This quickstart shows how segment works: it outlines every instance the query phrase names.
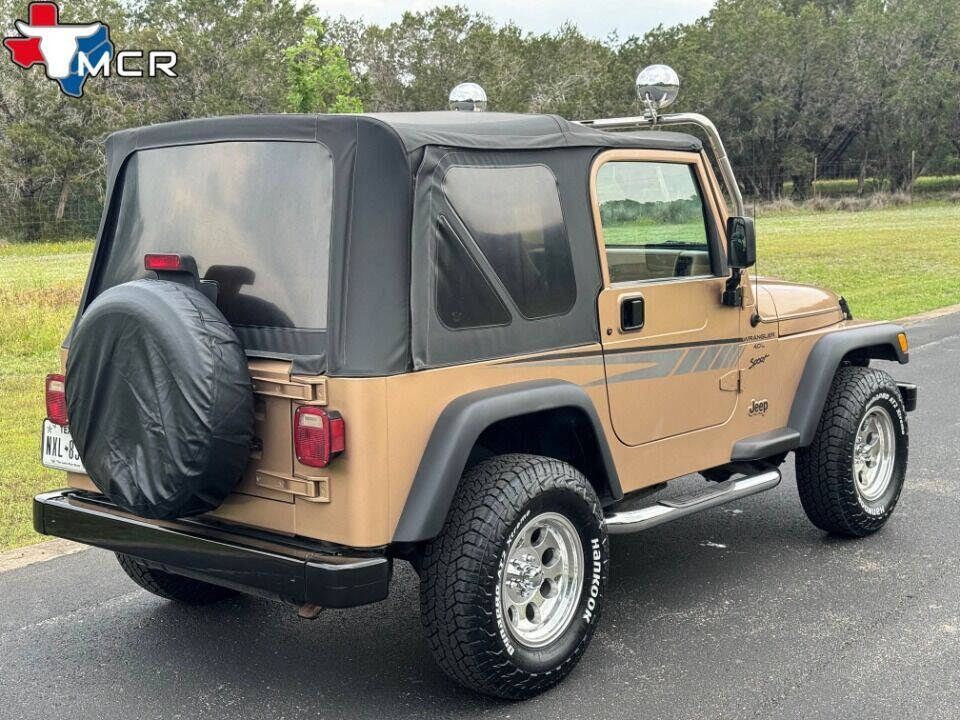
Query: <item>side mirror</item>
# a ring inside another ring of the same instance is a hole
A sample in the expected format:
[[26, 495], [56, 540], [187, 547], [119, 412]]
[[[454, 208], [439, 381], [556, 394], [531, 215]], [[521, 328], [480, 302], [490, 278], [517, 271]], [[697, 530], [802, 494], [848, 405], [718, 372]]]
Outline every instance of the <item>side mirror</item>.
[[743, 270], [756, 264], [756, 240], [754, 222], [753, 218], [735, 216], [728, 219], [726, 232], [728, 240], [728, 263], [731, 268]]

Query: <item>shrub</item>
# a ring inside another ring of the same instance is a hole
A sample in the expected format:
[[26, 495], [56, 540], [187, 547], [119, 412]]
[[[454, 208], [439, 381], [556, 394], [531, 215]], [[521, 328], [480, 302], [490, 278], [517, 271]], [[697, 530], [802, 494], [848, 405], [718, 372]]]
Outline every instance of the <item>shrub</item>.
[[797, 205], [790, 197], [783, 197], [763, 205], [763, 209], [773, 212], [779, 212], [793, 210], [797, 209]]
[[[912, 189], [914, 194], [935, 194], [955, 191], [960, 192], [960, 175], [943, 175], [941, 176], [922, 176], [917, 178]], [[837, 197], [857, 194], [858, 182], [856, 178], [841, 178], [837, 179], [821, 179], [816, 182], [813, 189], [818, 196]], [[867, 177], [864, 186], [864, 193], [871, 195], [878, 192], [882, 192], [884, 187], [889, 187], [885, 179], [877, 177]], [[792, 180], [784, 183], [783, 194], [788, 196], [792, 193], [793, 187]]]
[[911, 195], [905, 192], [887, 193], [879, 192], [872, 195], [869, 202], [871, 208], [898, 207], [912, 205], [913, 199]]
[[835, 209], [839, 211], [848, 212], [859, 212], [865, 209], [866, 205], [865, 201], [861, 198], [853, 196], [844, 196], [835, 201]]
[[818, 195], [802, 203], [805, 209], [806, 209], [818, 212], [830, 211], [836, 209], [836, 203], [829, 198]]

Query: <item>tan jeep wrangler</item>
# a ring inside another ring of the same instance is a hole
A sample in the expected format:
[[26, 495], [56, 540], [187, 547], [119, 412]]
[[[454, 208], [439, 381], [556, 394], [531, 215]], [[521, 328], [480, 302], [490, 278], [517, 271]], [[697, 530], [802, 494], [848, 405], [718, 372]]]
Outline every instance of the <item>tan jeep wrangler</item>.
[[[869, 366], [872, 360], [907, 362], [907, 338], [894, 324], [854, 322], [842, 298], [817, 288], [751, 276], [756, 240], [714, 125], [699, 115], [661, 115], [677, 93], [676, 76], [656, 65], [637, 78], [645, 115], [575, 124], [554, 116], [459, 112], [365, 115], [233, 117], [166, 124], [117, 133], [108, 140], [108, 199], [84, 296], [63, 351], [64, 373], [47, 378], [43, 462], [67, 471], [67, 489], [35, 498], [35, 529], [113, 551], [133, 581], [163, 598], [201, 604], [240, 591], [292, 603], [304, 616], [385, 599], [395, 559], [409, 561], [420, 575], [422, 624], [437, 662], [456, 682], [506, 699], [528, 697], [560, 682], [583, 654], [600, 619], [609, 564], [608, 534], [636, 532], [776, 486], [786, 454], [795, 452], [799, 499], [814, 525], [838, 535], [863, 536], [878, 530], [893, 513], [904, 481], [908, 446], [907, 414], [916, 404], [916, 390]], [[699, 126], [709, 139], [732, 203], [732, 216], [699, 139], [658, 128], [683, 123]], [[678, 495], [668, 481], [696, 472], [703, 476], [702, 491]], [[483, 100], [466, 92], [455, 98], [460, 109]]]

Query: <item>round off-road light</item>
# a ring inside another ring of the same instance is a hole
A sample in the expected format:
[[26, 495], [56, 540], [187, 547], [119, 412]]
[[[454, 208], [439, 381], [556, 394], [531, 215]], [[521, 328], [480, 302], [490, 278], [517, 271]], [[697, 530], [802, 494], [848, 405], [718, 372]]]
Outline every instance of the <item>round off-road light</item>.
[[450, 93], [449, 98], [449, 106], [451, 111], [480, 112], [485, 111], [487, 106], [487, 96], [483, 88], [478, 84], [471, 82], [458, 84]]
[[653, 111], [659, 111], [671, 105], [676, 100], [679, 90], [680, 82], [677, 73], [668, 65], [656, 64], [644, 68], [638, 75], [636, 81], [637, 93], [639, 98], [647, 108]]

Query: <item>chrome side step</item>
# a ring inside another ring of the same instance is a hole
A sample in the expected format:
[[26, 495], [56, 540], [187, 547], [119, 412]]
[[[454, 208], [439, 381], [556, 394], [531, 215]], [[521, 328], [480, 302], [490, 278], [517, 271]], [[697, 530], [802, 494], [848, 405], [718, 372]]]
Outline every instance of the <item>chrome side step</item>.
[[742, 498], [777, 487], [781, 479], [781, 472], [775, 469], [751, 476], [729, 480], [701, 493], [693, 493], [678, 497], [662, 500], [651, 506], [633, 510], [609, 513], [605, 518], [608, 534], [628, 534], [637, 532]]

